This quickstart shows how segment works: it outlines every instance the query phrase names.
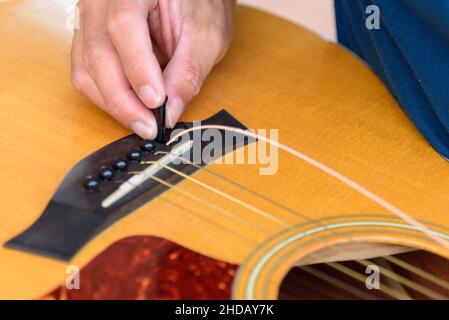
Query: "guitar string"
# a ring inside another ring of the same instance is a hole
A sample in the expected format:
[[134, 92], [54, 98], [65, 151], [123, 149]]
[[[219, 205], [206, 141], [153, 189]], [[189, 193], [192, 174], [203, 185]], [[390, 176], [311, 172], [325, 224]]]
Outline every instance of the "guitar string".
[[351, 293], [357, 297], [366, 300], [378, 300], [378, 298], [344, 282], [337, 278], [327, 274], [317, 269], [310, 266], [301, 266], [300, 269], [314, 276], [319, 279], [323, 280], [332, 284], [337, 287], [341, 288], [346, 291]]
[[[153, 180], [162, 184], [167, 187], [171, 190], [178, 191], [179, 193], [180, 189], [173, 185], [159, 178], [153, 176], [149, 176], [149, 178]], [[247, 241], [252, 242], [252, 244], [256, 245], [258, 244], [254, 240], [243, 237], [241, 235], [237, 235], [239, 239], [244, 239]], [[195, 217], [198, 217], [198, 215], [194, 213], [194, 212], [190, 210], [186, 210], [185, 208], [177, 206], [179, 208], [192, 214], [192, 212]], [[205, 202], [201, 199], [195, 198], [199, 203], [206, 204], [207, 206], [207, 202]], [[348, 287], [348, 286], [344, 287], [340, 288], [347, 291]], [[182, 194], [189, 196], [192, 196], [183, 191]], [[349, 292], [352, 294], [357, 296], [357, 292]], [[136, 172], [133, 172], [129, 174], [139, 174], [139, 172], [135, 173]], [[331, 282], [333, 283], [331, 284], [338, 285], [338, 283]], [[205, 219], [202, 220], [210, 221], [211, 220]], [[162, 199], [167, 202], [169, 202], [165, 199]], [[392, 297], [396, 297], [398, 295], [396, 295]], [[308, 256], [312, 256], [314, 255], [310, 255]]]
[[[209, 207], [220, 212], [227, 217], [236, 218], [245, 224], [247, 224], [250, 228], [254, 228], [254, 224], [249, 222], [241, 217], [238, 216], [229, 211], [211, 203], [212, 202], [206, 201], [205, 201], [199, 197], [194, 195], [179, 188], [172, 189], [176, 192], [183, 194], [183, 195], [192, 199]], [[162, 184], [171, 189], [175, 186], [159, 178], [152, 176], [150, 178], [161, 184]], [[266, 224], [260, 224], [260, 227], [265, 228], [265, 231], [269, 231], [267, 232], [273, 231], [268, 229]], [[132, 174], [139, 174], [137, 173], [129, 173]]]
[[[391, 262], [432, 282], [437, 285], [449, 290], [449, 283], [424, 271], [402, 261], [398, 258], [387, 256], [383, 258]], [[213, 175], [241, 188], [246, 191], [295, 214], [299, 215], [305, 219], [316, 223], [322, 225], [320, 222], [312, 220], [306, 216], [298, 212], [262, 195], [250, 189], [212, 171], [192, 163], [188, 163], [191, 165], [208, 172]], [[433, 298], [439, 299], [443, 297], [438, 294], [434, 295], [428, 291], [428, 289], [417, 284], [408, 282], [410, 284], [404, 283], [409, 279], [401, 280], [405, 278], [395, 274], [392, 274], [395, 280], [413, 289], [418, 288], [416, 291]], [[198, 215], [194, 214], [194, 212], [181, 207], [165, 199], [160, 199], [162, 200], [191, 213], [197, 217], [241, 238], [246, 241], [254, 243], [252, 239], [245, 238], [234, 232], [229, 231], [220, 225]], [[227, 216], [240, 219], [243, 223], [249, 224], [246, 220], [227, 211], [222, 209], [223, 208], [211, 204], [208, 202], [204, 203], [210, 207], [222, 213]], [[203, 202], [203, 200], [186, 192], [181, 189], [175, 188], [174, 190], [199, 202]], [[156, 181], [172, 189], [174, 186], [167, 183], [161, 179], [155, 178]], [[358, 259], [353, 261], [363, 265], [367, 265]], [[167, 152], [156, 152], [155, 154], [174, 154]], [[185, 161], [189, 161], [188, 159], [175, 155], [179, 158]], [[129, 174], [141, 174], [141, 172], [129, 172]], [[368, 262], [372, 265], [373, 263], [368, 260], [363, 260]], [[385, 275], [389, 276], [391, 273], [386, 272]], [[118, 182], [125, 182], [123, 181], [115, 181]]]
[[[202, 167], [192, 162], [188, 159], [178, 155], [168, 152], [159, 151], [155, 153], [155, 155], [159, 154], [172, 155], [194, 167], [203, 170], [208, 173], [220, 179], [241, 189], [266, 201], [285, 210], [310, 222], [314, 223], [319, 226], [325, 226], [319, 221], [314, 220], [299, 212], [261, 194], [239, 183], [234, 181], [214, 172], [206, 167]], [[427, 279], [440, 286], [444, 288], [449, 290], [449, 284], [444, 280], [434, 276], [420, 269], [403, 262], [402, 267], [407, 270], [413, 272], [418, 275], [425, 279]], [[396, 261], [401, 262], [400, 258], [395, 258], [390, 260], [392, 262]]]
[[260, 209], [237, 198], [216, 188], [198, 180], [182, 172], [164, 164], [160, 163], [156, 161], [148, 161], [146, 162], [140, 162], [143, 164], [156, 164], [188, 180], [193, 182], [198, 185], [224, 198], [241, 206], [262, 216], [274, 222], [284, 226], [289, 226], [289, 224], [265, 211]]
[[[222, 195], [227, 199], [232, 201], [236, 198], [228, 195], [219, 190], [199, 181], [198, 180], [187, 175], [179, 171], [157, 161], [145, 161], [141, 164], [156, 164], [163, 167], [168, 170], [183, 177], [185, 179], [199, 183], [202, 187]], [[147, 176], [150, 178], [158, 182], [163, 184], [171, 189], [179, 191], [179, 188], [175, 188], [175, 186], [167, 182], [153, 176]], [[383, 287], [387, 289], [388, 292], [392, 292], [395, 291], [387, 286], [383, 285]], [[142, 172], [129, 172], [129, 174], [142, 174]], [[195, 199], [201, 203], [207, 203], [196, 197]], [[343, 273], [346, 269], [340, 267], [339, 271]], [[401, 295], [397, 294], [392, 296], [398, 298]], [[250, 209], [254, 207], [246, 205], [245, 207]], [[339, 264], [330, 265], [333, 267]], [[239, 200], [239, 203], [243, 203], [243, 201]], [[309, 257], [313, 256], [312, 253]], [[360, 277], [356, 278], [360, 280]], [[191, 198], [193, 196], [190, 194]]]
[[187, 133], [205, 129], [215, 129], [229, 131], [270, 143], [271, 145], [281, 149], [297, 157], [339, 180], [370, 199], [396, 215], [416, 228], [441, 245], [446, 249], [449, 247], [449, 242], [439, 237], [432, 234], [423, 224], [390, 203], [340, 173], [300, 152], [278, 142], [245, 130], [225, 126], [208, 125], [204, 126], [195, 127], [185, 130], [172, 138], [167, 144], [168, 146], [180, 137]]
[[[198, 229], [205, 235], [212, 240], [216, 242], [217, 241], [216, 237], [213, 237], [210, 233], [206, 232], [205, 231], [204, 229], [200, 228], [196, 228], [196, 232]], [[198, 215], [193, 213], [194, 212], [187, 209], [183, 211], [189, 212], [191, 216], [193, 216], [198, 219], [212, 223], [206, 219], [204, 219]], [[160, 200], [169, 204], [176, 207], [181, 208], [181, 207], [176, 205], [176, 204], [169, 200], [164, 198], [160, 198]], [[230, 248], [224, 247], [227, 254], [232, 255], [233, 253]], [[224, 229], [223, 227], [213, 223], [212, 224], [226, 232], [230, 232], [229, 231]], [[247, 241], [249, 241], [246, 239], [242, 239]]]
[[[207, 189], [224, 197], [229, 200], [237, 202], [237, 203], [242, 205], [248, 209], [250, 209], [256, 212], [257, 212], [261, 211], [259, 209], [247, 204], [244, 202], [219, 190], [198, 180], [164, 164], [160, 163], [157, 161], [145, 161], [147, 162], [142, 162], [142, 164], [156, 164], [174, 173], [179, 175], [188, 180], [192, 181], [197, 184]], [[265, 212], [263, 212], [265, 217], [269, 216], [269, 213]], [[419, 287], [419, 285], [418, 285], [414, 287]]]
[[[311, 266], [302, 266], [308, 270], [303, 270], [325, 281], [330, 283], [336, 287], [348, 292], [357, 297], [361, 299], [370, 300], [377, 300], [377, 298], [369, 294], [365, 293], [361, 290], [353, 286], [349, 285], [338, 279], [334, 277], [326, 275]], [[232, 233], [229, 229], [224, 228], [220, 225], [215, 223], [211, 220], [202, 217], [198, 215], [193, 211], [179, 205], [169, 200], [162, 196], [160, 196], [159, 199], [183, 211], [187, 212], [191, 215], [202, 220], [212, 224], [226, 232]], [[233, 233], [240, 240], [244, 240], [254, 245], [258, 244], [251, 239], [243, 237], [239, 234]], [[218, 240], [208, 235], [212, 239], [216, 242]], [[231, 253], [230, 250], [226, 252]]]
[[449, 249], [449, 241], [446, 240], [432, 233], [428, 228], [411, 216], [381, 197], [359, 184], [337, 171], [310, 157], [292, 148], [277, 141], [256, 134], [250, 131], [227, 126], [215, 125], [205, 125], [189, 128], [173, 136], [167, 143], [168, 146], [177, 140], [182, 136], [186, 134], [200, 130], [210, 129], [221, 130], [238, 134], [269, 143], [270, 145], [282, 150], [306, 162], [314, 167], [331, 176], [365, 196], [403, 220], [416, 228], [447, 250]]
[[[240, 185], [242, 189], [262, 198], [264, 198], [264, 196], [256, 192], [245, 187]], [[302, 217], [308, 220], [316, 223], [320, 225], [322, 225], [321, 223], [314, 221], [303, 214], [298, 214]], [[413, 286], [412, 290], [414, 288], [418, 288], [422, 291], [423, 295], [426, 289], [421, 287], [421, 286], [417, 284]], [[196, 167], [201, 168], [201, 167], [191, 163], [189, 160], [182, 157], [176, 155], [179, 159], [190, 162], [190, 164]], [[396, 279], [400, 279], [402, 281], [398, 281], [401, 283], [403, 282], [401, 277], [397, 276]], [[172, 153], [166, 152], [161, 152], [159, 153], [166, 154], [170, 154]], [[271, 203], [277, 203], [273, 200], [270, 200]], [[173, 171], [174, 173], [179, 174], [179, 172], [177, 171]], [[296, 212], [292, 209], [290, 209], [290, 212]], [[213, 175], [219, 177], [221, 176], [217, 174], [216, 174]], [[411, 286], [406, 284], [408, 283], [403, 283], [409, 287]], [[148, 165], [148, 162], [144, 162], [142, 163], [147, 163]], [[169, 170], [171, 169], [165, 168]], [[210, 170], [208, 170], [209, 172], [210, 174]], [[232, 184], [236, 184], [238, 183], [234, 183]], [[156, 163], [158, 162], [153, 162]]]
[[[206, 205], [211, 206], [208, 202], [206, 202], [199, 198], [188, 193], [165, 181], [154, 176], [148, 176], [153, 180], [167, 187], [171, 190], [179, 192], [182, 194], [195, 200], [202, 204]], [[196, 217], [199, 217], [205, 221], [209, 223], [215, 224], [208, 219], [200, 217], [198, 214], [192, 211], [174, 204], [174, 203], [160, 196], [161, 200], [171, 204], [178, 208], [191, 214]], [[220, 227], [230, 233], [235, 235], [239, 239], [243, 239], [253, 244], [254, 246], [258, 244], [252, 239], [246, 238], [236, 234], [228, 230], [223, 227]], [[129, 172], [129, 174], [141, 174], [141, 172]], [[357, 297], [357, 292], [351, 292], [349, 292]], [[351, 286], [347, 287], [340, 288], [346, 290]], [[330, 282], [333, 284], [338, 286], [338, 283]], [[223, 213], [226, 210], [218, 210]], [[213, 205], [212, 208], [216, 208]], [[257, 229], [259, 232], [261, 231]], [[228, 215], [228, 213], [225, 214]]]
[[441, 279], [437, 277], [406, 262], [402, 260], [392, 256], [387, 256], [389, 257], [385, 257], [386, 260], [400, 267], [413, 273], [418, 275], [427, 280], [448, 290], [449, 290], [449, 283], [443, 279]]
[[[384, 277], [382, 278], [385, 282], [385, 283], [389, 284], [394, 288], [403, 293], [408, 295], [412, 301], [412, 298], [413, 300], [410, 290], [408, 290], [405, 286], [398, 282], [388, 277]], [[373, 261], [377, 264], [375, 265], [380, 266], [388, 269], [389, 270], [393, 271], [395, 270], [392, 265], [391, 263], [381, 257], [377, 257], [379, 258], [373, 258]], [[366, 269], [365, 272], [366, 274]]]
[[[209, 189], [210, 190], [218, 194], [223, 196], [229, 200], [236, 202], [241, 205], [262, 215], [269, 218], [273, 218], [271, 216], [265, 212], [253, 206], [247, 204], [243, 202], [236, 198], [224, 193], [217, 189], [207, 185], [195, 179], [193, 179], [193, 181], [202, 186]], [[190, 177], [184, 175], [184, 178], [188, 178]], [[214, 126], [214, 128], [219, 128], [216, 126]], [[184, 131], [183, 135], [186, 132]], [[176, 140], [176, 137], [173, 139]], [[234, 130], [233, 128], [230, 129]], [[203, 128], [205, 128], [204, 125]], [[170, 143], [171, 142], [167, 143], [170, 144]], [[261, 138], [260, 136], [259, 139]], [[182, 177], [182, 172], [181, 175]]]
[[[353, 270], [339, 263], [331, 262], [327, 264], [329, 265], [341, 272], [346, 274], [356, 280], [358, 280], [364, 283], [365, 283], [366, 280], [365, 275], [361, 275]], [[390, 287], [386, 285], [382, 285], [381, 287], [384, 292], [393, 297], [394, 297], [399, 300], [410, 300], [409, 296]]]
[[[381, 266], [379, 266], [382, 275], [384, 275], [389, 278], [398, 282], [409, 288], [413, 289], [413, 290], [429, 297], [436, 300], [443, 300], [448, 298], [434, 291], [419, 284], [400, 275], [396, 273]], [[374, 263], [366, 259], [360, 259], [355, 261], [366, 267]]]
[[[172, 155], [183, 161], [187, 162], [190, 165], [200, 170], [203, 170], [211, 175], [212, 175], [249, 193], [258, 197], [265, 201], [278, 207], [294, 215], [302, 218], [307, 221], [315, 222], [311, 219], [302, 213], [286, 206], [276, 201], [245, 186], [228, 178], [214, 172], [206, 167], [201, 166], [192, 162], [188, 159], [170, 152], [159, 151], [154, 153], [155, 155], [160, 154]], [[315, 223], [319, 225], [319, 221]]]
[[335, 289], [333, 283], [321, 279], [322, 284], [317, 281], [321, 280], [313, 276], [298, 268], [296, 272], [293, 273], [289, 272], [284, 281], [280, 286], [277, 298], [279, 300], [305, 300], [314, 299], [327, 300], [343, 300], [348, 294], [352, 299], [365, 300], [371, 300], [371, 298], [360, 296], [356, 296], [349, 292]]
[[203, 217], [199, 215], [195, 212], [185, 207], [179, 205], [163, 196], [161, 196], [157, 198], [171, 205], [188, 213], [192, 216], [208, 223], [220, 229], [225, 232], [233, 234], [234, 236], [240, 240], [242, 240], [252, 244], [254, 243], [251, 239], [243, 237], [239, 234], [231, 229], [226, 228], [212, 220]]

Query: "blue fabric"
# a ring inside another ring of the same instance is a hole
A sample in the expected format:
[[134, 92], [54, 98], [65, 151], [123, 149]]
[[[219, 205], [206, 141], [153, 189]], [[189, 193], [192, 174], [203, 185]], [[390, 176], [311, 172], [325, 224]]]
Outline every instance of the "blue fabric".
[[[449, 1], [443, 0], [335, 0], [338, 41], [367, 62], [378, 76], [382, 79], [414, 124], [435, 149], [445, 158], [449, 160]], [[380, 10], [380, 29], [367, 30], [365, 23], [366, 19], [369, 15], [365, 12], [368, 5], [376, 5]]]

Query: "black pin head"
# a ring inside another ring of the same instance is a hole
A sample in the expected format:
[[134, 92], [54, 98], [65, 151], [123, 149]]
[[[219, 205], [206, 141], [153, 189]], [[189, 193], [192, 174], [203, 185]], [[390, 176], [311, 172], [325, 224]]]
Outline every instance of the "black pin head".
[[165, 127], [166, 111], [166, 107], [168, 99], [168, 97], [167, 96], [162, 106], [155, 110], [156, 116], [157, 127], [158, 129], [156, 141], [157, 143], [164, 144], [165, 142]]
[[149, 140], [143, 140], [140, 145], [141, 150], [144, 152], [149, 153], [154, 151], [156, 147], [156, 145], [153, 141]]

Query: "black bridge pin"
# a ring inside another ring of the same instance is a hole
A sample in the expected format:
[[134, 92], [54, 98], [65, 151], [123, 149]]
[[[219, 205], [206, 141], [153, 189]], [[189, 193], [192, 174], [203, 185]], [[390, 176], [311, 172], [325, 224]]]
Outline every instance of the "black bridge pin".
[[122, 159], [119, 159], [115, 161], [114, 165], [114, 169], [116, 169], [118, 171], [125, 171], [127, 169], [128, 165], [127, 161]]
[[141, 151], [137, 150], [133, 150], [128, 153], [128, 160], [132, 161], [133, 162], [140, 162], [142, 155]]
[[99, 186], [100, 186], [100, 182], [95, 178], [91, 176], [88, 176], [85, 180], [84, 185], [87, 190], [98, 190]]
[[153, 141], [149, 140], [143, 140], [140, 146], [141, 150], [145, 152], [149, 153], [154, 151], [156, 147], [156, 145]]
[[168, 100], [167, 96], [162, 106], [155, 110], [157, 129], [158, 130], [157, 135], [156, 142], [161, 144], [165, 144], [165, 126], [166, 112], [166, 108]]
[[100, 171], [99, 175], [100, 179], [108, 181], [112, 180], [114, 176], [114, 173], [112, 169], [105, 167], [104, 167], [100, 169]]

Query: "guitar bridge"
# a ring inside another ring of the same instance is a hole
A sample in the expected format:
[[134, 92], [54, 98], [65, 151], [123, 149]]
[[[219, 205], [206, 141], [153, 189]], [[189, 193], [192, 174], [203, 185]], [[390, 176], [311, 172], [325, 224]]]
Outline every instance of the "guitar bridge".
[[[168, 190], [169, 186], [160, 183], [151, 177], [167, 182], [172, 186], [181, 182], [185, 176], [189, 176], [220, 157], [255, 140], [244, 137], [233, 137], [231, 149], [223, 140], [231, 133], [220, 130], [222, 139], [222, 154], [210, 157], [206, 163], [202, 160], [194, 165], [185, 161], [174, 161], [175, 159], [192, 158], [193, 149], [202, 151], [210, 142], [197, 139], [195, 134], [189, 133], [189, 141], [182, 144], [175, 143], [169, 146], [151, 141], [145, 141], [135, 135], [131, 135], [115, 142], [95, 152], [80, 162], [67, 174], [38, 220], [25, 231], [6, 243], [6, 247], [64, 260], [69, 260], [91, 239], [113, 224]], [[223, 110], [200, 124], [205, 125], [216, 125], [227, 126], [247, 130], [244, 126], [228, 113]], [[185, 130], [194, 126], [194, 123], [179, 123], [173, 130]], [[239, 136], [238, 132], [230, 135]], [[168, 130], [168, 136], [173, 131]]]

